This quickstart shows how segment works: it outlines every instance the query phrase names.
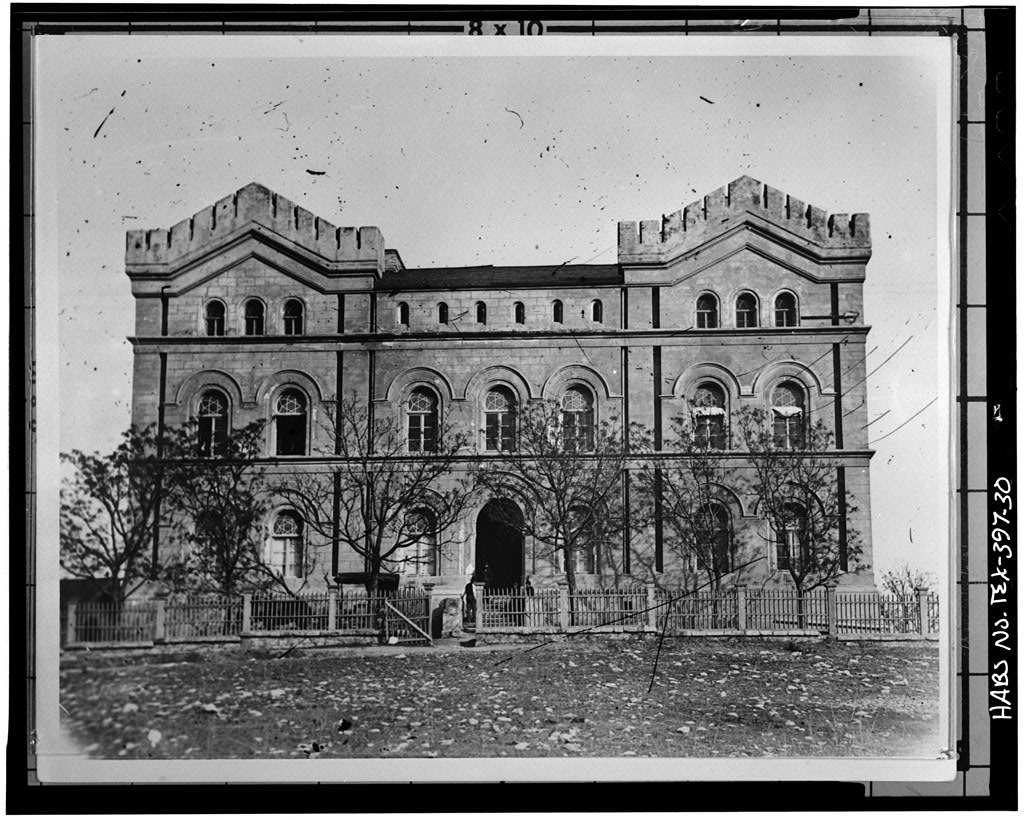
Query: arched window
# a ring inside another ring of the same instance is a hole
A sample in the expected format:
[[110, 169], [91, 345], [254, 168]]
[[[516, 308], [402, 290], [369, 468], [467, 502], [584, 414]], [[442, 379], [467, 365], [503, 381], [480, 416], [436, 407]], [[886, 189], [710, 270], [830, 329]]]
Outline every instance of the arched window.
[[516, 302], [514, 305], [514, 322], [517, 324], [525, 324], [525, 305], [521, 302]]
[[443, 324], [447, 324], [449, 321], [449, 309], [447, 304], [443, 302], [438, 304], [437, 311], [438, 323]]
[[486, 304], [482, 301], [476, 303], [476, 320], [478, 324], [486, 324], [487, 318]]
[[595, 574], [597, 570], [597, 564], [598, 540], [596, 523], [593, 518], [593, 511], [577, 507], [570, 510], [569, 516], [570, 522], [570, 531], [574, 537], [575, 547], [572, 553], [574, 574]]
[[296, 299], [290, 299], [285, 303], [283, 314], [285, 335], [302, 335], [304, 331], [303, 326], [303, 306], [302, 302]]
[[720, 578], [733, 570], [733, 559], [731, 518], [728, 511], [724, 505], [717, 501], [713, 501], [704, 509], [704, 513], [701, 517], [702, 539], [706, 546], [706, 553], [711, 563], [711, 567], [715, 576]]
[[695, 443], [698, 448], [717, 449], [725, 449], [727, 442], [726, 419], [726, 403], [725, 392], [719, 385], [712, 383], [703, 383], [698, 386], [693, 399], [693, 407]]
[[799, 573], [801, 566], [808, 560], [810, 547], [809, 543], [806, 510], [802, 505], [795, 503], [790, 503], [783, 506], [782, 511], [778, 524], [783, 531], [777, 535], [776, 544], [776, 558], [777, 568], [781, 570], [792, 570]]
[[505, 387], [495, 387], [488, 391], [485, 398], [485, 449], [491, 451], [512, 451], [516, 449], [516, 427], [517, 403], [512, 391]]
[[198, 443], [200, 455], [206, 457], [222, 455], [225, 449], [228, 431], [228, 401], [225, 395], [219, 390], [207, 390], [201, 395], [197, 410], [198, 434]]
[[245, 304], [244, 309], [245, 335], [252, 336], [264, 334], [264, 305], [259, 299], [249, 299]]
[[749, 328], [758, 326], [758, 310], [757, 299], [752, 293], [744, 292], [737, 297], [736, 304], [736, 326], [739, 328]]
[[397, 305], [397, 325], [407, 327], [409, 324], [409, 304], [402, 302]]
[[223, 336], [225, 332], [225, 317], [226, 311], [224, 303], [218, 300], [212, 300], [205, 306], [205, 314], [206, 336]]
[[287, 389], [280, 394], [276, 401], [274, 418], [276, 445], [276, 454], [288, 456], [306, 454], [307, 417], [308, 405], [305, 395], [296, 389]]
[[425, 509], [412, 510], [405, 517], [405, 533], [402, 540], [410, 541], [400, 551], [402, 572], [409, 575], [432, 576], [437, 574], [437, 544], [436, 519], [430, 511]]
[[568, 450], [591, 450], [594, 446], [594, 398], [590, 390], [580, 385], [574, 385], [566, 390], [562, 398], [561, 411], [563, 446]]
[[789, 292], [783, 292], [778, 294], [775, 300], [775, 325], [778, 327], [792, 327], [797, 326], [798, 322], [797, 303], [795, 295]]
[[593, 322], [598, 323], [603, 323], [603, 305], [601, 300], [594, 300], [591, 304], [591, 317]]
[[803, 387], [792, 381], [785, 381], [776, 386], [771, 395], [771, 409], [773, 428], [773, 440], [776, 447], [782, 449], [800, 449], [804, 446], [806, 421], [806, 396]]
[[552, 304], [552, 321], [559, 324], [563, 323], [563, 303], [559, 300], [555, 300]]
[[304, 528], [302, 519], [294, 511], [282, 511], [276, 516], [273, 523], [269, 560], [271, 570], [286, 578], [301, 578], [304, 574]]
[[717, 298], [713, 294], [705, 293], [698, 297], [696, 305], [696, 313], [697, 327], [700, 329], [713, 329], [719, 327], [718, 302]]
[[438, 401], [436, 396], [431, 390], [421, 387], [417, 387], [410, 393], [407, 409], [407, 427], [408, 433], [407, 442], [409, 452], [432, 452], [436, 449], [437, 441], [438, 415]]

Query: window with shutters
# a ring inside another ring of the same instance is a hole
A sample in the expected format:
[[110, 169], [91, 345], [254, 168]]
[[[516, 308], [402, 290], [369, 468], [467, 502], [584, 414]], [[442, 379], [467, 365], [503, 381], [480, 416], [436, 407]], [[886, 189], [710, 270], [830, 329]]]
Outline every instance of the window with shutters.
[[422, 452], [434, 452], [437, 447], [438, 413], [438, 401], [436, 395], [429, 389], [422, 387], [417, 387], [410, 394], [407, 406], [407, 444], [409, 453]]
[[517, 402], [511, 391], [505, 387], [494, 387], [486, 393], [484, 410], [485, 424], [485, 449], [489, 451], [514, 451], [516, 447]]

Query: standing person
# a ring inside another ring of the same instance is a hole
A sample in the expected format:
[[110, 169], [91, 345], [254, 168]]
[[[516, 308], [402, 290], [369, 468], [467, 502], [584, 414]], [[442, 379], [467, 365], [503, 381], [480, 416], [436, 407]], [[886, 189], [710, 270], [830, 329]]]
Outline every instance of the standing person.
[[476, 614], [476, 603], [475, 594], [473, 588], [473, 579], [474, 567], [470, 564], [467, 568], [469, 579], [464, 589], [463, 599], [464, 601], [464, 621], [468, 621], [475, 624]]

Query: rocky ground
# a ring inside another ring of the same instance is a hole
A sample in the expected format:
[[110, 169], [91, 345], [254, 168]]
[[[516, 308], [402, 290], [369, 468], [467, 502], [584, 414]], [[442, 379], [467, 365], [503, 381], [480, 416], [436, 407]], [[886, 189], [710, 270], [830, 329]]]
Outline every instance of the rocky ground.
[[852, 644], [816, 641], [665, 639], [655, 671], [658, 640], [650, 636], [624, 639], [590, 638], [539, 646], [467, 647], [371, 647], [255, 655], [232, 651], [184, 652], [174, 655], [66, 653], [61, 662], [61, 715], [63, 726], [88, 757], [120, 759], [367, 757], [584, 756], [788, 757], [875, 756], [936, 757], [944, 744], [938, 736], [938, 650], [935, 643]]

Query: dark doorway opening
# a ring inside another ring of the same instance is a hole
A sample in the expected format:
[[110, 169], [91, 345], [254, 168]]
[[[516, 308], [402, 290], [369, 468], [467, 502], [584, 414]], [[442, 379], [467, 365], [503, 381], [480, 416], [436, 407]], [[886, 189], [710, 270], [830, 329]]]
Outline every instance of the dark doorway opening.
[[492, 587], [505, 588], [519, 586], [523, 582], [524, 562], [524, 539], [521, 528], [523, 520], [521, 511], [515, 503], [507, 499], [492, 499], [484, 507], [478, 516], [476, 530], [476, 555], [474, 580]]

